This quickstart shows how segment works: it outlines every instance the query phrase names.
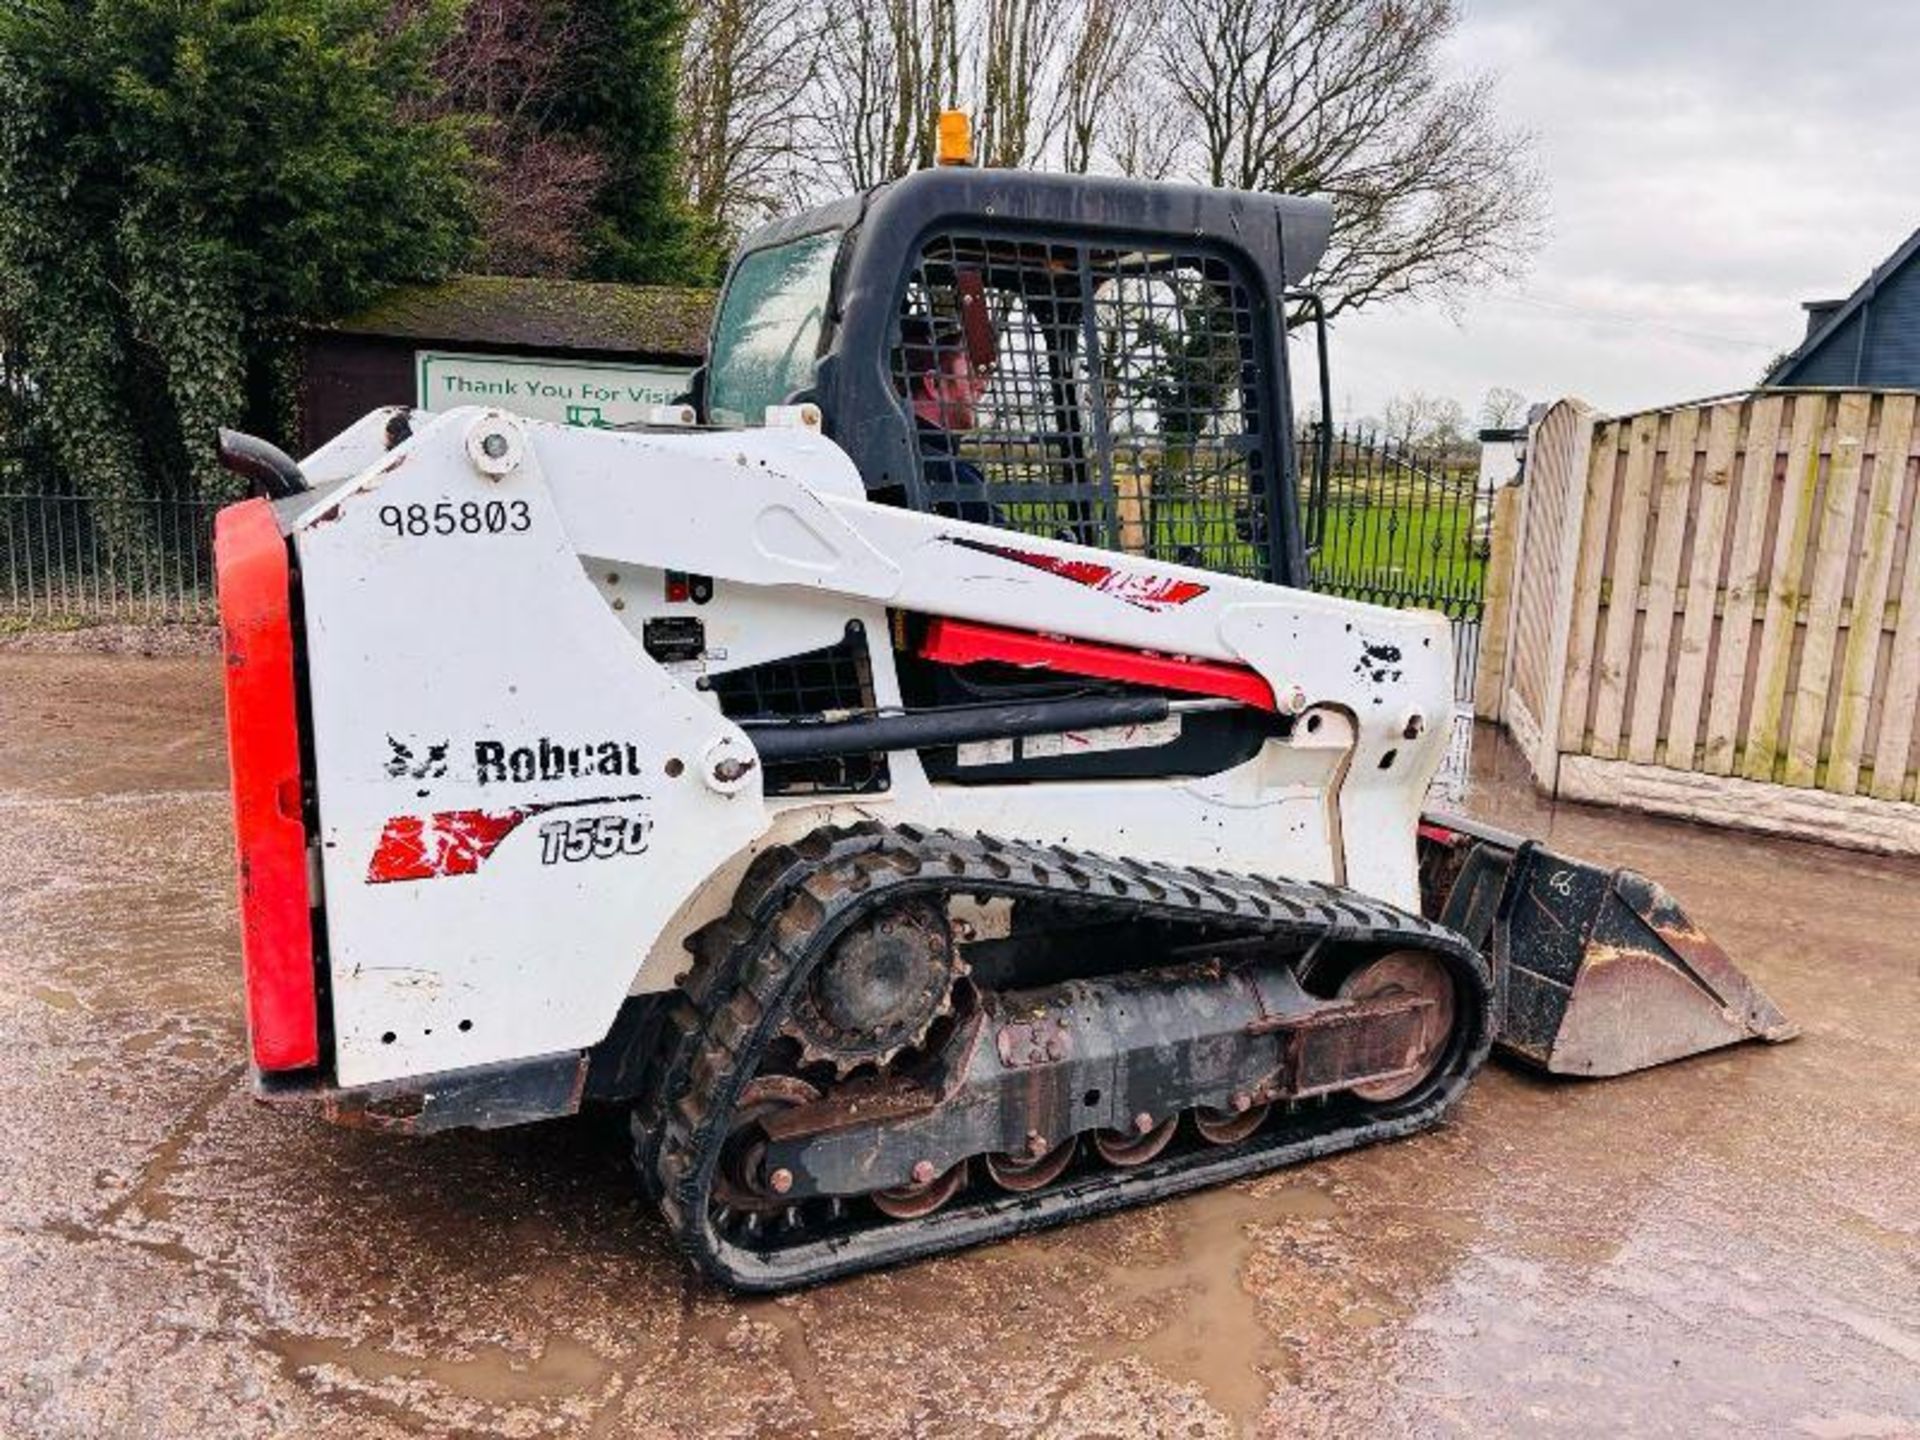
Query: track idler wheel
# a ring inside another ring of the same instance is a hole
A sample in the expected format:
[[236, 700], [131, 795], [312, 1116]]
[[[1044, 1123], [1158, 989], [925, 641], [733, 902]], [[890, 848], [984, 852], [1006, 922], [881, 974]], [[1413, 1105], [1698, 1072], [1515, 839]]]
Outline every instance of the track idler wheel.
[[1143, 1113], [1136, 1121], [1133, 1130], [1100, 1130], [1093, 1133], [1092, 1142], [1097, 1153], [1110, 1164], [1124, 1169], [1145, 1164], [1158, 1156], [1172, 1140], [1178, 1124], [1177, 1113], [1156, 1125]]
[[1399, 1075], [1351, 1086], [1351, 1093], [1373, 1103], [1391, 1102], [1411, 1093], [1423, 1085], [1445, 1056], [1454, 1027], [1456, 1009], [1453, 983], [1440, 958], [1422, 951], [1404, 950], [1390, 953], [1355, 970], [1339, 987], [1340, 997], [1362, 1001], [1401, 993], [1431, 1000], [1408, 1063], [1409, 1068]]
[[780, 1110], [818, 1103], [822, 1095], [814, 1086], [796, 1077], [774, 1074], [755, 1077], [745, 1088], [736, 1107], [734, 1123], [713, 1180], [714, 1203], [730, 1211], [752, 1213], [778, 1210], [786, 1204], [776, 1178], [762, 1175], [765, 1141], [757, 1122]]
[[1050, 1184], [1064, 1172], [1074, 1153], [1075, 1140], [1070, 1138], [1049, 1149], [1044, 1149], [1037, 1156], [1029, 1153], [999, 1153], [982, 1156], [982, 1162], [991, 1180], [1005, 1191], [1020, 1193], [1036, 1190]]
[[942, 906], [918, 900], [887, 908], [851, 928], [811, 974], [787, 1021], [785, 1031], [801, 1043], [803, 1062], [831, 1064], [840, 1077], [863, 1065], [884, 1066], [901, 1051], [922, 1044], [936, 1018], [951, 1011], [954, 979], [966, 967], [956, 957], [950, 927]]

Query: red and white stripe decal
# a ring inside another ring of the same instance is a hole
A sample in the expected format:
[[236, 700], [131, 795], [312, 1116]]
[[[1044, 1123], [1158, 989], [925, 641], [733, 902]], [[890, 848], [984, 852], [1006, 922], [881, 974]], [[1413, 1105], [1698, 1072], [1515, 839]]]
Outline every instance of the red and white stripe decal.
[[614, 806], [646, 801], [645, 794], [624, 794], [528, 804], [504, 810], [471, 809], [437, 812], [426, 815], [399, 815], [388, 818], [367, 869], [366, 883], [375, 884], [472, 875], [526, 819], [548, 812], [595, 806]]
[[368, 868], [367, 883], [387, 883], [473, 874], [507, 836], [540, 806], [503, 811], [469, 810], [438, 812], [427, 816], [405, 815], [389, 818]]
[[1101, 562], [1072, 559], [969, 539], [949, 536], [951, 543], [1049, 573], [1152, 612], [1185, 604], [1208, 591], [1208, 585], [1178, 577], [1149, 573], [1128, 572]]

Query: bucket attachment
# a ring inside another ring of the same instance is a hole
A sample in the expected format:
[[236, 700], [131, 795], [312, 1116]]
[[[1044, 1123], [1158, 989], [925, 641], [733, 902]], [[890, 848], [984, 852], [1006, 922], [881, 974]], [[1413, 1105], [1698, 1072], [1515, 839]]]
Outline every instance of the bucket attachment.
[[1510, 1056], [1551, 1073], [1600, 1077], [1622, 1074], [1752, 1038], [1776, 1042], [1792, 1038], [1798, 1030], [1659, 885], [1628, 869], [1606, 869], [1547, 850], [1532, 841], [1452, 816], [1429, 816], [1420, 827], [1422, 899], [1426, 915], [1461, 933], [1484, 953], [1493, 969], [1497, 1048]]

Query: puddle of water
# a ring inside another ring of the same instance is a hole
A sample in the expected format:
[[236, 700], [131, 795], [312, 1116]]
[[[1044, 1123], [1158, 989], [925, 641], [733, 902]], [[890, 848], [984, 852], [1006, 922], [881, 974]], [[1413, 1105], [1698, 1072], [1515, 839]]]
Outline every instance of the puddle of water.
[[1293, 1184], [1276, 1193], [1262, 1194], [1235, 1187], [1211, 1191], [1168, 1203], [1176, 1212], [1177, 1257], [1158, 1265], [1115, 1267], [1102, 1278], [1121, 1300], [1166, 1317], [1161, 1327], [1141, 1341], [1108, 1341], [1088, 1347], [1099, 1361], [1135, 1356], [1171, 1380], [1196, 1384], [1214, 1407], [1242, 1428], [1250, 1426], [1265, 1409], [1272, 1382], [1291, 1383], [1297, 1378], [1291, 1358], [1279, 1349], [1262, 1321], [1258, 1301], [1245, 1285], [1246, 1263], [1253, 1247], [1252, 1227], [1295, 1219], [1320, 1220], [1339, 1214], [1338, 1202], [1317, 1187]]
[[808, 1417], [802, 1433], [848, 1433], [852, 1427], [835, 1396], [833, 1382], [826, 1376], [812, 1346], [807, 1325], [818, 1316], [811, 1301], [803, 1297], [775, 1297], [764, 1299], [739, 1299], [718, 1303], [689, 1289], [683, 1296], [679, 1360], [686, 1362], [696, 1341], [723, 1355], [722, 1365], [758, 1365], [766, 1363], [765, 1348], [770, 1348], [793, 1383], [796, 1394]]
[[1360, 1329], [1373, 1329], [1386, 1325], [1394, 1318], [1381, 1309], [1372, 1305], [1360, 1304], [1347, 1309], [1342, 1315], [1343, 1322], [1352, 1327]]
[[749, 1303], [743, 1307], [748, 1315], [771, 1326], [778, 1335], [778, 1349], [782, 1362], [792, 1378], [803, 1401], [818, 1424], [830, 1430], [839, 1430], [845, 1423], [829, 1382], [823, 1374], [808, 1338], [804, 1322], [795, 1303], [776, 1299]]
[[164, 1221], [171, 1217], [174, 1200], [165, 1187], [181, 1166], [186, 1149], [200, 1133], [215, 1107], [240, 1083], [245, 1067], [236, 1063], [219, 1075], [148, 1157], [132, 1187], [105, 1209], [100, 1224], [108, 1226], [132, 1210], [148, 1220]]
[[99, 1228], [71, 1219], [57, 1219], [42, 1226], [42, 1233], [54, 1236], [76, 1245], [125, 1245], [183, 1266], [196, 1266], [203, 1258], [179, 1241]]
[[1261, 1219], [1268, 1219], [1277, 1216], [1305, 1219], [1332, 1219], [1341, 1213], [1341, 1207], [1337, 1199], [1325, 1190], [1311, 1185], [1291, 1184], [1277, 1193], [1259, 1196], [1259, 1204], [1263, 1212]]
[[350, 1344], [334, 1339], [275, 1331], [263, 1337], [266, 1345], [294, 1373], [326, 1367], [341, 1369], [374, 1387], [392, 1380], [427, 1381], [455, 1395], [493, 1405], [520, 1405], [587, 1393], [599, 1389], [614, 1373], [612, 1364], [590, 1348], [557, 1333], [546, 1337], [536, 1358], [493, 1344], [472, 1345], [469, 1359], [409, 1355], [364, 1344]]

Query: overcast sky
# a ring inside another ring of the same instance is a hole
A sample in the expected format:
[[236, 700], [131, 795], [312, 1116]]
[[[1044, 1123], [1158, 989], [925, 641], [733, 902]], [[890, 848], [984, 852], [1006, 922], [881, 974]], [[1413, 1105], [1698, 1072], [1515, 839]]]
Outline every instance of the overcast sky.
[[1456, 69], [1493, 71], [1507, 123], [1534, 132], [1537, 160], [1550, 185], [1548, 238], [1523, 283], [1461, 297], [1452, 315], [1441, 304], [1402, 306], [1343, 319], [1332, 337], [1336, 415], [1377, 414], [1388, 396], [1417, 389], [1456, 397], [1476, 420], [1487, 387], [1503, 384], [1540, 401], [1574, 393], [1613, 413], [1745, 387], [1804, 334], [1803, 299], [1844, 296], [1920, 224], [1920, 2], [1899, 0], [1461, 0], [1465, 17], [1448, 50]]

